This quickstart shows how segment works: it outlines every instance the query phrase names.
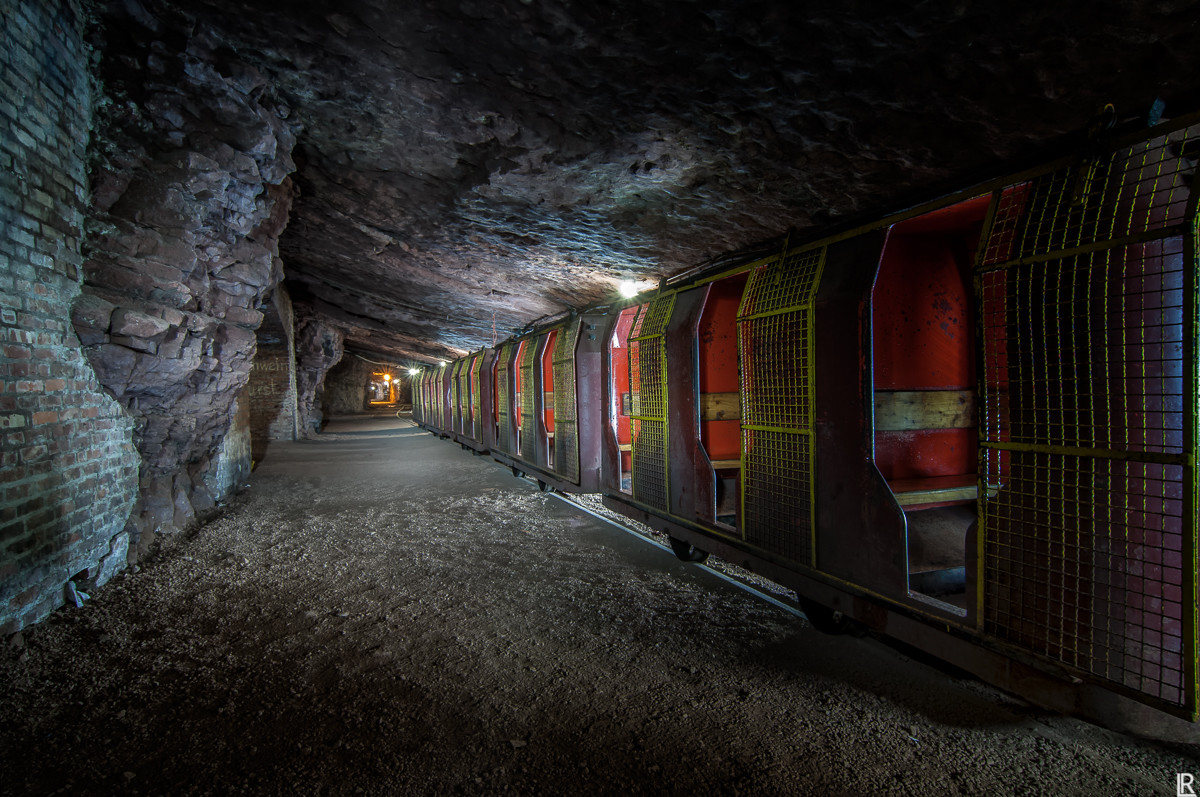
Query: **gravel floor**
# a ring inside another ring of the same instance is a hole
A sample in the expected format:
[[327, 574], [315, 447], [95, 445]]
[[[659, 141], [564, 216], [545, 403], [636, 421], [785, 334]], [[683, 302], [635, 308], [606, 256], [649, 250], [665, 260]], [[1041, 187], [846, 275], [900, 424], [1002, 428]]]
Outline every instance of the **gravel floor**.
[[315, 442], [273, 445], [250, 487], [217, 519], [190, 536], [173, 538], [137, 572], [120, 575], [79, 609], [65, 609], [4, 645], [0, 658], [1, 794], [529, 794], [1044, 795], [1174, 795], [1175, 772], [1200, 772], [1200, 747], [1138, 741], [1073, 719], [1051, 716], [873, 640], [823, 636], [795, 616], [545, 494], [500, 466], [396, 420], [346, 419]]

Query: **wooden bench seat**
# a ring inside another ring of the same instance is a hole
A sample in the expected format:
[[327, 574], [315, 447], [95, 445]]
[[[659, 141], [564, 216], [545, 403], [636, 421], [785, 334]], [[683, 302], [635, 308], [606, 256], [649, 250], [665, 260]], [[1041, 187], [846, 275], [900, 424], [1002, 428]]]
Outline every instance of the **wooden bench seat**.
[[888, 484], [901, 507], [918, 506], [929, 504], [972, 501], [978, 499], [977, 476], [973, 474], [956, 475], [913, 479], [890, 480]]
[[741, 459], [718, 459], [710, 461], [715, 471], [724, 470], [741, 469]]

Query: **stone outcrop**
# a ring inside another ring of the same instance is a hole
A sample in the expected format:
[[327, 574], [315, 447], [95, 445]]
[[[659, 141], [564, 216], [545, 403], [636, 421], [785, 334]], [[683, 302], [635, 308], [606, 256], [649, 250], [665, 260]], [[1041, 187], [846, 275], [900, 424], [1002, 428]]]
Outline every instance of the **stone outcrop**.
[[324, 417], [358, 413], [368, 408], [368, 385], [374, 374], [381, 367], [364, 360], [360, 357], [348, 354], [342, 357], [338, 364], [329, 370], [325, 376], [321, 398], [321, 409]]
[[296, 361], [297, 405], [299, 418], [298, 433], [300, 437], [311, 437], [320, 431], [323, 417], [321, 396], [326, 375], [343, 357], [343, 334], [340, 329], [319, 318], [302, 317], [296, 325]]
[[134, 439], [142, 458], [140, 498], [129, 523], [134, 555], [145, 550], [155, 532], [183, 528], [218, 498], [210, 493], [206, 476], [234, 418], [235, 400], [248, 381], [263, 302], [283, 276], [276, 243], [287, 222], [293, 191], [288, 175], [295, 167], [289, 155], [295, 142], [287, 108], [274, 100], [263, 76], [231, 55], [204, 27], [189, 27], [166, 15], [137, 14], [134, 19], [106, 17], [96, 33], [104, 95], [94, 145], [93, 200], [88, 222], [83, 296], [75, 307], [74, 324], [98, 378], [135, 420]]

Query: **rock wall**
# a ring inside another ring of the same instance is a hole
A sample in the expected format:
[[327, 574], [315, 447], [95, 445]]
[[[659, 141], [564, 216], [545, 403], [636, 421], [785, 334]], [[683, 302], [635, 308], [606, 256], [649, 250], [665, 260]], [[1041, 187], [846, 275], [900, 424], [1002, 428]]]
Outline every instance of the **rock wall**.
[[323, 419], [321, 396], [327, 374], [343, 357], [343, 334], [341, 330], [320, 319], [306, 317], [299, 321], [296, 328], [295, 350], [296, 354], [298, 433], [301, 437], [311, 437], [320, 432]]
[[133, 560], [153, 540], [153, 534], [183, 528], [220, 498], [209, 487], [230, 482], [206, 477], [235, 415], [235, 400], [248, 382], [263, 302], [283, 276], [276, 243], [286, 224], [294, 190], [287, 176], [295, 167], [289, 155], [295, 141], [286, 108], [275, 101], [264, 78], [217, 44], [207, 30], [160, 9], [151, 15], [130, 1], [120, 11], [134, 16], [100, 20], [93, 43], [102, 54], [99, 75], [104, 87], [93, 144], [93, 200], [88, 220], [84, 291], [73, 320], [98, 378], [135, 420], [135, 442], [142, 457], [139, 500], [129, 524]]
[[10, 633], [39, 620], [64, 603], [64, 587], [73, 577], [81, 588], [103, 583], [125, 564], [129, 539], [124, 529], [137, 492], [138, 457], [131, 443], [131, 422], [117, 403], [103, 393], [68, 323], [71, 303], [80, 292], [81, 244], [87, 188], [86, 148], [93, 103], [79, 4], [71, 0], [0, 0], [0, 239], [0, 634]]
[[395, 395], [397, 405], [410, 405], [412, 401], [411, 383], [404, 368], [399, 365], [383, 366], [365, 360], [356, 355], [347, 353], [336, 366], [330, 369], [325, 375], [321, 400], [322, 411], [327, 415], [339, 415], [359, 413], [369, 409], [368, 385], [374, 373], [387, 369], [397, 378]]
[[375, 367], [353, 355], [343, 357], [339, 363], [326, 374], [322, 396], [322, 412], [327, 416], [359, 413], [367, 408], [367, 385]]
[[257, 337], [257, 351], [247, 390], [250, 405], [249, 422], [254, 462], [261, 462], [265, 456], [268, 443], [273, 440], [293, 440], [297, 439], [296, 412], [296, 382], [293, 309], [286, 292], [281, 285], [275, 292]]
[[233, 412], [233, 420], [216, 453], [212, 458], [209, 469], [204, 476], [204, 484], [210, 495], [220, 498], [230, 495], [247, 482], [253, 466], [250, 420], [250, 400], [245, 389], [235, 401]]

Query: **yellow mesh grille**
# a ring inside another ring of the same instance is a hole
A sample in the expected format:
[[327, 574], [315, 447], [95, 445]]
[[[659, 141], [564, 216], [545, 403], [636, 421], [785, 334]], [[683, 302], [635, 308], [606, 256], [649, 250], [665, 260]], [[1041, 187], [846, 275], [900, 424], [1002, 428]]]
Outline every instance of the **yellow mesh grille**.
[[530, 337], [525, 339], [520, 361], [521, 377], [521, 408], [520, 454], [523, 459], [534, 463], [536, 455], [536, 433], [537, 425], [534, 399], [536, 391], [540, 389], [535, 380], [535, 360], [541, 337]]
[[453, 430], [461, 432], [463, 428], [462, 421], [463, 393], [460, 379], [464, 364], [464, 360], [457, 360], [452, 364], [451, 375], [451, 392], [450, 405], [452, 418], [451, 422]]
[[992, 497], [980, 502], [982, 624], [986, 632], [1063, 664], [1153, 704], [1188, 715], [1195, 713], [1196, 593], [1195, 419], [1197, 407], [1195, 352], [1196, 320], [1194, 219], [1185, 219], [1194, 161], [1181, 155], [1192, 131], [1184, 130], [1053, 172], [1000, 192], [977, 276], [983, 356], [980, 471]]
[[987, 505], [985, 554], [987, 586], [985, 610], [987, 632], [1086, 672], [1170, 704], [1183, 705], [1185, 698], [1185, 616], [1182, 596], [1186, 586], [1184, 565], [1183, 466], [1093, 457], [1019, 451], [1011, 453], [1003, 475], [993, 468], [985, 476], [1004, 485]]
[[577, 412], [576, 399], [575, 348], [580, 329], [580, 320], [574, 320], [559, 330], [553, 355], [554, 378], [554, 421], [555, 425], [554, 452], [556, 472], [568, 480], [576, 483], [580, 480], [579, 465]]
[[444, 430], [445, 426], [445, 366], [440, 366], [434, 373], [434, 378], [432, 383], [433, 393], [434, 425], [438, 428]]
[[1183, 379], [1184, 256], [1181, 237], [1105, 249], [1035, 264], [1021, 264], [981, 275], [987, 350], [983, 436], [988, 442], [1042, 444], [1143, 452], [1182, 452], [1186, 391]]
[[482, 442], [481, 427], [482, 420], [481, 399], [481, 384], [484, 355], [482, 352], [475, 355], [472, 360], [470, 373], [471, 417], [470, 435], [477, 442]]
[[738, 325], [741, 379], [743, 469], [742, 474], [742, 533], [747, 542], [812, 567], [812, 453], [811, 420], [813, 387], [812, 354], [813, 303], [824, 259], [824, 248], [788, 252], [752, 270], [739, 310]]
[[517, 343], [507, 343], [502, 345], [499, 352], [497, 365], [498, 399], [498, 415], [499, 423], [498, 446], [501, 451], [510, 454], [515, 453], [511, 430], [511, 421], [512, 374], [511, 363]]
[[1112, 241], [1161, 229], [1184, 222], [1195, 159], [1195, 127], [1138, 143], [1121, 151], [1083, 160], [1080, 164], [1045, 175], [1032, 183], [1007, 189], [996, 212], [996, 227], [989, 239], [982, 262], [985, 266], [1022, 258], [1041, 256], [1099, 242]]
[[668, 399], [666, 392], [666, 374], [667, 368], [664, 335], [676, 299], [674, 293], [660, 296], [642, 308], [636, 317], [630, 339], [632, 446], [632, 489], [635, 500], [664, 510], [668, 509], [667, 452], [667, 433], [666, 426]]

